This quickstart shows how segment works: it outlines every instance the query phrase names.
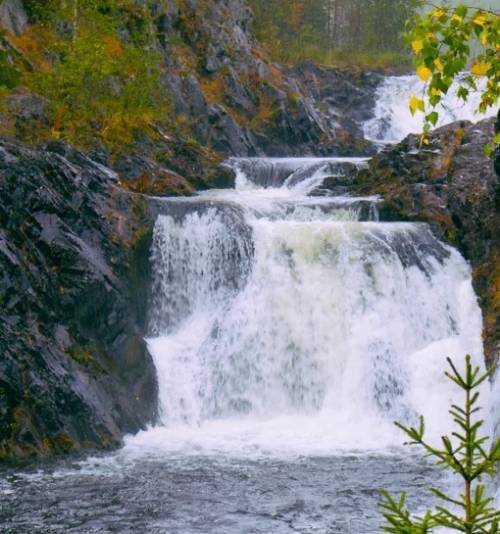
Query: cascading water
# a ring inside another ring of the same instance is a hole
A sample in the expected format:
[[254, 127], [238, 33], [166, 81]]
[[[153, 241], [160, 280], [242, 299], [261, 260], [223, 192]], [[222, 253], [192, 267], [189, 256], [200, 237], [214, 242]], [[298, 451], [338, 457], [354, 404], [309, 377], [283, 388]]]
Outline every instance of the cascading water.
[[[158, 371], [161, 425], [130, 440], [130, 445], [239, 454], [261, 452], [314, 454], [357, 449], [381, 449], [400, 445], [402, 436], [391, 425], [394, 419], [412, 423], [421, 412], [427, 417], [429, 433], [439, 436], [447, 427], [446, 407], [455, 394], [443, 375], [445, 356], [471, 353], [481, 362], [481, 316], [471, 285], [468, 265], [456, 251], [436, 240], [426, 224], [378, 222], [377, 199], [339, 196], [308, 196], [331, 173], [340, 178], [365, 160], [332, 158], [320, 160], [236, 159], [230, 163], [238, 170], [237, 189], [211, 192], [189, 200], [168, 200], [156, 224], [153, 243], [154, 295], [149, 346]], [[185, 209], [185, 216], [170, 216]]]
[[[413, 117], [409, 109], [409, 102], [411, 95], [424, 96], [425, 84], [416, 76], [411, 75], [407, 76], [390, 76], [385, 78], [379, 87], [374, 112], [374, 117], [364, 124], [364, 134], [367, 139], [384, 144], [398, 142], [411, 133], [417, 134], [422, 132], [424, 123], [424, 113], [416, 113]], [[495, 108], [489, 108], [485, 114], [476, 113], [480, 102], [480, 91], [471, 92], [469, 99], [466, 103], [455, 95], [461, 82], [455, 81], [442, 101], [436, 108], [440, 115], [438, 127], [459, 120], [469, 120], [474, 122], [493, 115], [497, 112]], [[477, 82], [480, 87], [481, 82]]]

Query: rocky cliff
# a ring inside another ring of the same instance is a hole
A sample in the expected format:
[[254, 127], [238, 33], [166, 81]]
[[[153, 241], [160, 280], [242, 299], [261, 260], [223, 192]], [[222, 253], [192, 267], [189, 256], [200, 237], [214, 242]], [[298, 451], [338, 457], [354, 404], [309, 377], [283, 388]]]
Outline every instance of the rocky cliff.
[[[364, 153], [373, 149], [356, 130], [354, 117], [346, 118], [342, 112], [347, 102], [362, 104], [359, 94], [373, 92], [373, 86], [363, 74], [334, 71], [311, 66], [290, 70], [270, 61], [265, 51], [251, 35], [252, 15], [245, 0], [227, 0], [218, 2], [171, 2], [168, 9], [157, 6], [157, 23], [167, 67], [163, 81], [173, 100], [175, 112], [193, 122], [193, 131], [200, 142], [226, 155], [278, 155], [301, 154]], [[324, 87], [331, 84], [330, 92], [337, 96], [328, 102], [333, 114], [337, 111], [335, 123], [330, 120], [331, 116], [322, 112], [325, 105]], [[363, 109], [371, 109], [369, 96]], [[187, 68], [190, 63], [196, 67]]]
[[156, 384], [154, 368], [143, 341], [148, 290], [149, 227], [143, 219], [143, 199], [118, 187], [116, 176], [67, 145], [56, 143], [35, 149], [8, 142], [0, 142], [0, 351], [0, 460], [57, 452], [77, 451], [82, 448], [111, 446], [119, 444], [123, 433], [137, 431], [155, 416]]

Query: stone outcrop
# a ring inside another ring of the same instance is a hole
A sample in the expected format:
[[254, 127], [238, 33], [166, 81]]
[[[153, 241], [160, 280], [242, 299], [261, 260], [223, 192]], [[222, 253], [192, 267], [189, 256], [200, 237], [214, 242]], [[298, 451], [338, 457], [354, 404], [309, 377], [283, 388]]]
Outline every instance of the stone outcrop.
[[123, 433], [137, 431], [154, 418], [156, 406], [156, 383], [154, 367], [144, 344], [148, 283], [150, 224], [144, 217], [143, 199], [118, 187], [117, 176], [63, 143], [52, 143], [37, 150], [3, 140], [0, 145], [0, 352], [0, 458], [16, 459], [57, 452], [77, 451], [83, 448], [119, 445]]
[[386, 220], [408, 220], [429, 222], [441, 238], [456, 246], [471, 263], [473, 270], [473, 282], [484, 316], [484, 340], [487, 363], [491, 364], [498, 360], [500, 352], [500, 178], [496, 175], [494, 162], [484, 155], [484, 147], [491, 139], [494, 129], [494, 119], [488, 119], [475, 124], [468, 122], [457, 122], [438, 129], [429, 136], [430, 144], [420, 149], [418, 136], [411, 135], [398, 145], [389, 147], [372, 159], [368, 170], [361, 172], [350, 190], [359, 194], [378, 194], [382, 196], [381, 217]]
[[[384, 73], [358, 70], [354, 67], [341, 69], [321, 66], [309, 62], [300, 65], [289, 70], [287, 74], [299, 84], [302, 93], [309, 96], [318, 112], [326, 119], [338, 138], [339, 149], [343, 152], [349, 149], [349, 154], [374, 154], [374, 149], [364, 139], [363, 124], [373, 117], [376, 101], [376, 90], [384, 77]], [[355, 145], [342, 147], [340, 139], [344, 136], [344, 143], [349, 137]]]
[[[162, 86], [171, 99], [175, 116], [180, 118], [198, 142], [224, 156], [369, 154], [374, 152], [374, 147], [361, 136], [360, 124], [373, 108], [371, 104], [378, 78], [352, 71], [321, 68], [308, 64], [296, 69], [289, 69], [272, 62], [267, 53], [254, 38], [251, 31], [252, 14], [245, 0], [225, 0], [218, 2], [204, 2], [192, 0], [183, 2], [154, 2], [153, 14], [158, 33], [159, 51], [165, 56], [165, 68], [162, 78]], [[347, 118], [344, 113], [346, 109], [358, 111]]]

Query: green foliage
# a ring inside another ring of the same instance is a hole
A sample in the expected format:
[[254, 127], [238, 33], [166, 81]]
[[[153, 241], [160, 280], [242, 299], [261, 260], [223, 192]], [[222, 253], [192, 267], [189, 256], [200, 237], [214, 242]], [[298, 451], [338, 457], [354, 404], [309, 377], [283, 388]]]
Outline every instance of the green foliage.
[[18, 85], [20, 81], [21, 75], [19, 71], [10, 63], [8, 54], [5, 50], [0, 50], [0, 88], [12, 89]]
[[12, 40], [34, 67], [23, 72], [21, 79], [10, 76], [5, 86], [11, 88], [20, 83], [33, 92], [42, 96], [48, 101], [50, 126], [35, 125], [31, 134], [34, 142], [48, 137], [63, 139], [85, 148], [100, 141], [114, 152], [124, 150], [142, 132], [150, 130], [153, 119], [161, 120], [168, 112], [168, 103], [160, 90], [159, 82], [161, 58], [147, 38], [155, 33], [144, 30], [151, 23], [147, 2], [140, 5], [131, 0], [28, 0], [27, 5], [30, 15], [39, 22], [20, 37], [12, 36]]
[[52, 118], [52, 137], [64, 138], [81, 145], [88, 145], [96, 135], [108, 144], [131, 143], [135, 132], [143, 130], [153, 118], [158, 89], [158, 74], [151, 57], [143, 54], [141, 50], [132, 46], [122, 47], [119, 41], [112, 38], [102, 38], [95, 34], [83, 34], [72, 41], [61, 41], [51, 49], [56, 51], [61, 59], [51, 65], [47, 71], [36, 71], [25, 76], [25, 83], [34, 91], [48, 99], [51, 104]]
[[42, 21], [46, 22], [52, 19], [54, 15], [60, 8], [60, 3], [56, 0], [23, 0], [24, 7], [31, 21], [41, 22]]
[[[448, 92], [454, 80], [460, 81], [456, 96], [466, 101], [472, 91], [478, 91], [478, 80], [485, 78], [487, 83], [481, 89], [481, 100], [478, 111], [483, 113], [490, 107], [497, 105], [500, 94], [500, 12], [482, 8], [468, 7], [463, 3], [451, 8], [446, 2], [417, 16], [412, 23], [412, 28], [408, 35], [413, 50], [416, 56], [417, 74], [426, 84], [427, 106], [422, 98], [412, 97], [413, 101], [409, 106], [413, 114], [418, 110], [426, 112], [426, 122], [423, 137], [438, 120], [438, 113], [434, 110], [429, 112], [428, 107], [434, 108]], [[494, 148], [491, 144], [486, 151], [491, 153]], [[468, 71], [465, 76], [460, 76], [464, 71]]]
[[10, 56], [5, 48], [5, 44], [6, 32], [0, 28], [0, 93], [6, 89], [12, 89], [18, 85], [21, 77], [21, 75], [14, 62], [11, 56]]
[[461, 374], [450, 359], [447, 359], [452, 371], [444, 374], [465, 392], [464, 407], [452, 405], [449, 411], [457, 427], [451, 437], [442, 436], [442, 448], [434, 447], [424, 440], [425, 424], [422, 416], [418, 428], [396, 424], [410, 439], [409, 445], [419, 445], [426, 451], [427, 455], [436, 459], [438, 464], [458, 476], [463, 482], [464, 491], [459, 497], [451, 496], [435, 488], [430, 490], [443, 503], [428, 511], [422, 516], [414, 516], [407, 510], [405, 493], [396, 499], [384, 490], [381, 506], [387, 523], [382, 527], [383, 531], [395, 534], [427, 534], [440, 527], [444, 527], [468, 534], [499, 534], [500, 512], [492, 507], [493, 499], [486, 496], [482, 476], [495, 476], [500, 460], [500, 439], [492, 440], [492, 444], [487, 448], [490, 438], [479, 434], [484, 422], [476, 416], [480, 409], [478, 405], [479, 393], [477, 389], [493, 372], [493, 368], [481, 375], [479, 367], [472, 367], [471, 358], [467, 354], [465, 373]]
[[271, 2], [267, 0], [250, 0], [255, 16], [254, 26], [257, 35], [272, 55], [280, 61], [292, 63], [309, 60], [327, 64], [337, 63], [378, 67], [404, 64], [409, 65], [409, 56], [404, 49], [402, 36], [406, 20], [414, 14], [418, 0], [278, 0]]

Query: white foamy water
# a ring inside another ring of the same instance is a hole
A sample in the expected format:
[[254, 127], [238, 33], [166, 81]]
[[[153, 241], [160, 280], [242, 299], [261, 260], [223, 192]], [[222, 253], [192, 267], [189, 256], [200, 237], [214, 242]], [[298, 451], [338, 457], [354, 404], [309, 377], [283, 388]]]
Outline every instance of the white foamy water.
[[[409, 76], [390, 76], [385, 78], [378, 89], [374, 117], [364, 124], [364, 133], [366, 138], [376, 142], [387, 143], [397, 143], [411, 133], [417, 134], [423, 132], [424, 120], [424, 113], [417, 112], [413, 117], [409, 109], [410, 96], [414, 95], [424, 98], [425, 84], [415, 75]], [[477, 112], [480, 101], [480, 91], [471, 92], [467, 103], [455, 96], [460, 83], [455, 81], [442, 101], [436, 109], [439, 113], [438, 127], [459, 120], [468, 120], [474, 122], [495, 115], [497, 111], [496, 108], [489, 108], [484, 115]], [[477, 86], [481, 86], [480, 80]]]
[[236, 160], [231, 163], [238, 171], [236, 190], [214, 191], [186, 201], [165, 201], [163, 214], [158, 217], [153, 240], [154, 291], [149, 346], [158, 373], [160, 424], [126, 440], [125, 453], [136, 455], [145, 451], [184, 455], [217, 454], [240, 456], [277, 455], [281, 456], [342, 454], [347, 451], [390, 451], [404, 440], [392, 421], [414, 423], [420, 413], [426, 417], [429, 435], [435, 440], [450, 428], [447, 408], [451, 401], [460, 402], [456, 389], [444, 376], [447, 355], [455, 358], [459, 366], [468, 351], [482, 367], [481, 316], [471, 284], [469, 266], [457, 251], [437, 241], [426, 224], [378, 222], [377, 199], [340, 196], [307, 197], [328, 175], [341, 177], [366, 163], [362, 160], [332, 158], [319, 160]]

